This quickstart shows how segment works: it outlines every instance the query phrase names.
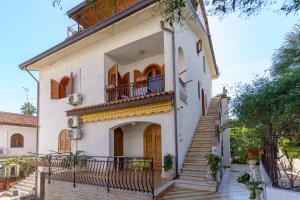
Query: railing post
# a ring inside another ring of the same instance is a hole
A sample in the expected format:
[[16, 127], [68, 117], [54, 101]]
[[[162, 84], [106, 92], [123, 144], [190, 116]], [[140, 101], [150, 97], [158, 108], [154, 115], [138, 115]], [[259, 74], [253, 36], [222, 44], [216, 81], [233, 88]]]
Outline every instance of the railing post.
[[51, 155], [49, 155], [47, 156], [48, 164], [48, 184], [50, 184], [51, 174]]
[[77, 157], [75, 154], [73, 161], [73, 185], [75, 189], [76, 186], [76, 167]]
[[107, 170], [108, 168], [107, 173], [107, 192], [109, 192], [110, 186], [110, 179], [109, 181], [110, 177], [110, 166], [111, 164], [108, 157], [107, 166]]
[[151, 167], [152, 181], [152, 187], [151, 185], [152, 189], [151, 187], [152, 191], [152, 196], [153, 200], [155, 199], [154, 192], [154, 170], [153, 161], [153, 157], [151, 160]]

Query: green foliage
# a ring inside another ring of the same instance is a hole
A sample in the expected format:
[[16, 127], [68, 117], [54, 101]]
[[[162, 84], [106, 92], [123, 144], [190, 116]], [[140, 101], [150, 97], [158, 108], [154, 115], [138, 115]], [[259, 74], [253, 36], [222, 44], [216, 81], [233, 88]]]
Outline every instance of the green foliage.
[[31, 165], [31, 160], [25, 157], [17, 157], [13, 158], [10, 158], [5, 160], [3, 166], [4, 164], [4, 167], [11, 165], [18, 165], [20, 168], [19, 174], [19, 178], [24, 178], [28, 176], [33, 170], [32, 166]]
[[163, 167], [165, 172], [170, 171], [168, 170], [172, 169], [173, 165], [173, 156], [170, 154], [168, 154], [164, 156], [164, 162]]
[[246, 184], [248, 188], [249, 188], [251, 192], [250, 195], [250, 199], [253, 200], [251, 199], [256, 199], [256, 190], [260, 188], [258, 187], [261, 183], [262, 182], [252, 181], [248, 181]]
[[83, 155], [84, 151], [77, 151], [75, 154], [71, 152], [64, 158], [61, 164], [61, 168], [62, 167], [69, 169], [70, 169], [75, 166], [75, 167], [78, 166], [81, 168], [84, 168], [86, 165], [87, 161], [86, 156]]
[[36, 108], [32, 103], [28, 102], [24, 103], [21, 107], [21, 110], [22, 114], [31, 115], [32, 117], [32, 115], [37, 113], [37, 109]]
[[135, 160], [130, 162], [132, 167], [137, 168], [149, 168], [151, 165], [151, 161], [147, 160]]
[[240, 176], [239, 176], [237, 180], [239, 182], [237, 183], [241, 183], [246, 184], [249, 180], [250, 182], [250, 174], [246, 172], [245, 172]]
[[[247, 158], [245, 150], [252, 151], [258, 151], [261, 145], [261, 139], [260, 134], [255, 130], [257, 129], [250, 128], [240, 127], [230, 128], [230, 144], [231, 152], [233, 159], [234, 162], [245, 164], [247, 163]], [[235, 159], [238, 158], [238, 160]]]
[[227, 1], [221, 0], [206, 0], [206, 5], [208, 6], [210, 14], [217, 15], [222, 17], [226, 15], [227, 14], [233, 13], [237, 13], [241, 16], [245, 16], [247, 17], [259, 14], [262, 10], [268, 9], [272, 7], [272, 6], [277, 6], [276, 10], [278, 10], [285, 14], [296, 13], [299, 11], [300, 7], [300, 1], [294, 0], [296, 1], [283, 1], [281, 4], [279, 3], [276, 5], [276, 1], [268, 0], [225, 0]]
[[209, 154], [204, 157], [208, 160], [208, 164], [210, 168], [212, 178], [215, 180], [217, 179], [218, 171], [220, 170], [220, 166], [221, 158], [218, 156], [214, 154]]

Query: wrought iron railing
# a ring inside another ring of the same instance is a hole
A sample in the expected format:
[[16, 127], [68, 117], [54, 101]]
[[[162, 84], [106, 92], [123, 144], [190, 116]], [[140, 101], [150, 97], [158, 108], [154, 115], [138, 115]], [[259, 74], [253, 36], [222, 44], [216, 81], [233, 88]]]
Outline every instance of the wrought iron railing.
[[144, 80], [138, 81], [132, 83], [119, 85], [118, 86], [112, 85], [110, 85], [106, 86], [106, 98], [107, 102], [112, 101], [131, 98], [132, 97], [144, 96], [149, 94], [153, 94], [163, 92], [165, 89], [165, 77], [160, 75], [161, 76], [157, 76], [149, 78]]
[[119, 189], [147, 193], [154, 195], [154, 180], [153, 161], [154, 160], [142, 157], [84, 157], [56, 156], [50, 155], [48, 158], [48, 179], [49, 183], [53, 180], [72, 182], [75, 188], [77, 184], [85, 184], [98, 186], [107, 188], [107, 190], [112, 189]]

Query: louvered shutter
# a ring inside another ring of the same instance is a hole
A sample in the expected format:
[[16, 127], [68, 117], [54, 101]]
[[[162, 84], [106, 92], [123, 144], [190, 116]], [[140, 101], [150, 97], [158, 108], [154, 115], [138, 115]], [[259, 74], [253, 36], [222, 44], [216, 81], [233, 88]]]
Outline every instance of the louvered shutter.
[[59, 97], [59, 87], [58, 82], [52, 79], [51, 82], [51, 99], [58, 99]]

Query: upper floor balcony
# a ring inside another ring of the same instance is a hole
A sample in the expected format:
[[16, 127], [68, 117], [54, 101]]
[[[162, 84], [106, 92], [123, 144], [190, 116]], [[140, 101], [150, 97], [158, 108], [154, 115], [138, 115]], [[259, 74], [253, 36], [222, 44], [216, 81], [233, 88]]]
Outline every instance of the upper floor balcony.
[[80, 32], [94, 25], [105, 21], [120, 13], [125, 10], [130, 8], [137, 4], [147, 2], [144, 0], [96, 0], [91, 2], [93, 3], [88, 3], [84, 2], [76, 6], [67, 12], [68, 16], [73, 19], [76, 23], [75, 25], [68, 27], [67, 32], [68, 30], [68, 37], [75, 35]]
[[165, 91], [165, 71], [164, 58], [163, 33], [158, 33], [110, 51], [105, 54], [105, 88], [106, 102], [116, 101], [126, 99], [161, 93]]

